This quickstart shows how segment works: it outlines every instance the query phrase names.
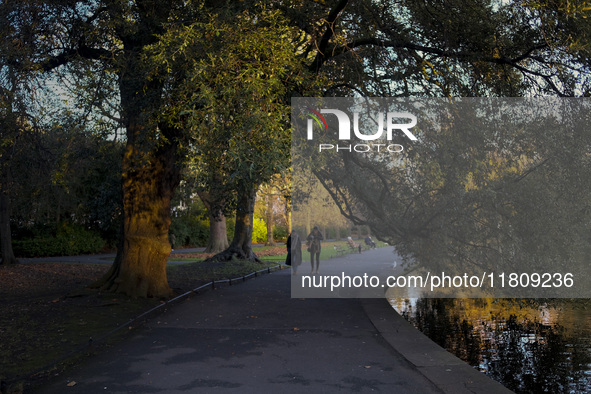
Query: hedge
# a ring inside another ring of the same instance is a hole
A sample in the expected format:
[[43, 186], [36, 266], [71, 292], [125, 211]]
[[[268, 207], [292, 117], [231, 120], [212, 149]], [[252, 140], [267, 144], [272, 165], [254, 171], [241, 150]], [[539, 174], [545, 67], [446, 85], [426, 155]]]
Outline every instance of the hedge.
[[101, 251], [105, 245], [105, 241], [98, 235], [90, 231], [81, 229], [76, 231], [70, 231], [63, 233], [58, 233], [55, 237], [43, 236], [39, 236], [28, 239], [16, 240], [13, 241], [13, 249], [17, 257], [34, 257], [57, 256], [66, 256], [97, 253]]

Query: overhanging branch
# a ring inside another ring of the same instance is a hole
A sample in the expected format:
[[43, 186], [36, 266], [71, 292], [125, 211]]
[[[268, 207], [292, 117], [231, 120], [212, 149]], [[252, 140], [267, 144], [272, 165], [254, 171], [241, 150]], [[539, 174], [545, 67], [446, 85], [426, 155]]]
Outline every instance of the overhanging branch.
[[43, 71], [50, 71], [68, 63], [76, 58], [81, 58], [91, 60], [99, 60], [112, 58], [113, 54], [111, 51], [99, 48], [93, 48], [85, 46], [80, 46], [79, 48], [67, 49], [63, 51], [59, 54], [48, 59], [47, 60], [37, 64], [37, 67]]
[[340, 14], [348, 4], [348, 0], [340, 0], [330, 12], [327, 18], [325, 23], [327, 27], [322, 37], [318, 43], [317, 48], [317, 54], [310, 68], [311, 72], [317, 73], [322, 65], [326, 60], [328, 58], [327, 54], [327, 50], [330, 39], [334, 36], [334, 24], [336, 20]]

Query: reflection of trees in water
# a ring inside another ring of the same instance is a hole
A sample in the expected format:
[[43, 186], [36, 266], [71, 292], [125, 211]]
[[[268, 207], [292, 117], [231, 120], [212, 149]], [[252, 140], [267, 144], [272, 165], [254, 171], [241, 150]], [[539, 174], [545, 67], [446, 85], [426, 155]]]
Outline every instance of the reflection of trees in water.
[[532, 321], [519, 322], [514, 314], [508, 320], [504, 329], [497, 327], [492, 333], [491, 348], [483, 359], [483, 364], [491, 377], [501, 381], [513, 390], [521, 392], [563, 392], [567, 390], [570, 378], [569, 367], [569, 356], [565, 349], [565, 343], [564, 330], [559, 326], [550, 326]]
[[[512, 390], [519, 393], [548, 392], [552, 393], [573, 392], [589, 392], [591, 388], [591, 355], [590, 351], [591, 334], [588, 324], [575, 325], [572, 319], [581, 321], [581, 311], [574, 306], [587, 301], [557, 301], [560, 305], [550, 306], [532, 300], [450, 299], [419, 299], [412, 307], [408, 303], [395, 305], [401, 314], [438, 344]], [[559, 324], [557, 320], [566, 321], [567, 325]], [[591, 318], [587, 316], [582, 320]]]

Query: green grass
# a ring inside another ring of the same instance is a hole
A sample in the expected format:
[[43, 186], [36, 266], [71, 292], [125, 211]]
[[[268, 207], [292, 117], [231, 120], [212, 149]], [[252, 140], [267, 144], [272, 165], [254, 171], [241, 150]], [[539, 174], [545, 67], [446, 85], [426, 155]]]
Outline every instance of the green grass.
[[[263, 261], [267, 262], [271, 261], [276, 262], [274, 261], [280, 262], [285, 261], [286, 253], [274, 256], [266, 256], [258, 257]], [[181, 262], [192, 262], [201, 261], [204, 259], [188, 258], [181, 258], [175, 257], [175, 254], [171, 254], [168, 259], [168, 261]], [[285, 251], [285, 245], [279, 245], [275, 246], [257, 246], [253, 247], [253, 251], [256, 253], [269, 250], [270, 249], [283, 248]], [[194, 253], [199, 253], [197, 252], [191, 252]], [[181, 249], [178, 250], [181, 251]]]
[[272, 262], [265, 261], [261, 263], [240, 260], [227, 262], [206, 263], [202, 261], [193, 261], [193, 262], [185, 264], [167, 266], [167, 274], [169, 282], [188, 283], [185, 287], [190, 284], [199, 285], [197, 284], [218, 280], [240, 277], [251, 273], [274, 265], [275, 260]]
[[[327, 260], [331, 258], [338, 257], [335, 249], [334, 248], [335, 246], [339, 246], [345, 250], [345, 254], [352, 254], [359, 253], [355, 250], [351, 249], [348, 245], [346, 241], [331, 241], [329, 242], [323, 242], [320, 256], [320, 260]], [[305, 244], [303, 244], [302, 247], [303, 261], [310, 261], [310, 254], [311, 253], [307, 252]], [[355, 240], [356, 243], [361, 243], [362, 247], [362, 250], [366, 250], [363, 240], [359, 241]], [[376, 242], [378, 247], [386, 246], [385, 244], [380, 242]]]
[[271, 262], [282, 263], [282, 265], [285, 261], [287, 256], [287, 253], [286, 253], [282, 255], [272, 256], [262, 256], [258, 258], [261, 260], [261, 261], [270, 263]]

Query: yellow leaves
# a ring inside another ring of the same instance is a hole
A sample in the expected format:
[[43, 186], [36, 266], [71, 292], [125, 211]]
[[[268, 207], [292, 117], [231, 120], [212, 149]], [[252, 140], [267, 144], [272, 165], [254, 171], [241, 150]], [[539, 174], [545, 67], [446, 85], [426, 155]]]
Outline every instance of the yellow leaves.
[[477, 188], [476, 184], [475, 183], [474, 176], [473, 172], [469, 172], [467, 176], [465, 187], [465, 189], [467, 192], [472, 190], [476, 190]]

